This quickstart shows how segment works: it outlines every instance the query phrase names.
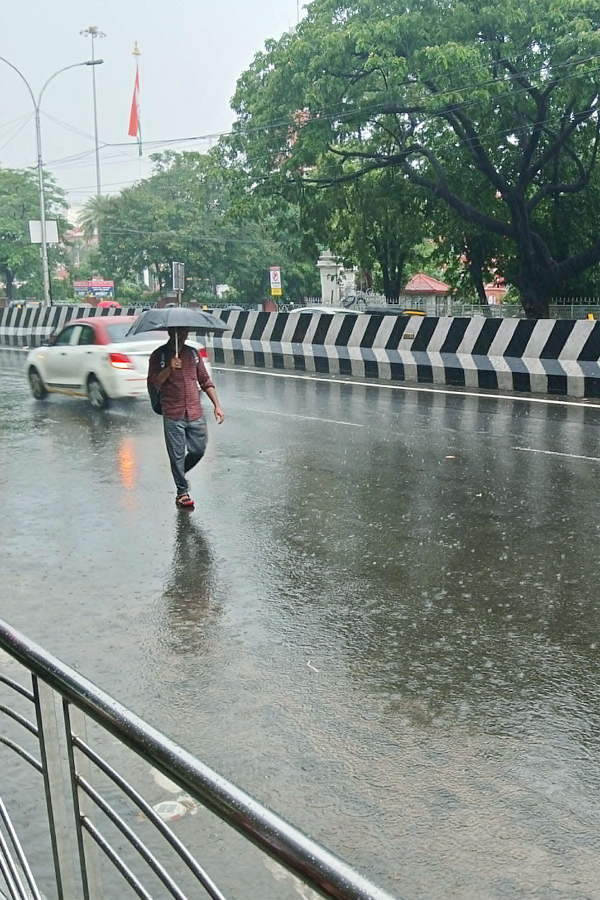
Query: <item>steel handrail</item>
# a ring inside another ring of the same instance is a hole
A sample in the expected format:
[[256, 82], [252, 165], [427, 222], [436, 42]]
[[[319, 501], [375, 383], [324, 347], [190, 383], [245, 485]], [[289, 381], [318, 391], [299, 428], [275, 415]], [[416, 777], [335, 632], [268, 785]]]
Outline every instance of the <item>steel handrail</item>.
[[202, 804], [261, 849], [325, 896], [337, 900], [395, 900], [392, 897], [288, 822], [197, 759], [193, 755], [144, 721], [89, 680], [56, 658], [0, 618], [0, 647], [109, 732], [169, 778], [173, 778]]

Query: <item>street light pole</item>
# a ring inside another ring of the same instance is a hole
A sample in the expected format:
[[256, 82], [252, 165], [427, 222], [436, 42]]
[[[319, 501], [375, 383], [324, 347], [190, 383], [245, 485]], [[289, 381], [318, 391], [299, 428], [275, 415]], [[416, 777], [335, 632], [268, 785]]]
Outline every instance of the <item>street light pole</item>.
[[50, 281], [45, 209], [45, 196], [43, 180], [43, 168], [41, 134], [40, 112], [39, 103], [35, 105], [35, 115], [38, 181], [41, 233], [41, 245], [42, 267], [44, 305], [49, 306], [51, 302], [50, 293]]
[[[98, 130], [97, 107], [96, 80], [95, 68], [92, 69], [93, 95], [93, 107], [95, 148], [96, 176], [97, 195], [100, 196], [101, 192], [100, 164], [99, 157], [99, 145]], [[96, 38], [102, 38], [106, 37], [105, 33], [99, 30], [98, 26], [91, 26], [79, 32], [82, 36], [91, 36], [91, 63], [94, 67], [96, 63], [95, 56], [95, 42]]]
[[43, 178], [43, 165], [41, 135], [40, 108], [42, 97], [49, 83], [60, 74], [70, 69], [82, 66], [93, 66], [102, 64], [103, 60], [91, 60], [69, 65], [59, 70], [47, 79], [41, 90], [37, 100], [28, 81], [19, 69], [5, 58], [0, 56], [0, 61], [4, 62], [17, 73], [26, 86], [34, 106], [36, 134], [37, 166], [40, 214], [42, 269], [43, 283], [44, 305], [50, 306], [50, 282], [45, 207], [45, 196]]

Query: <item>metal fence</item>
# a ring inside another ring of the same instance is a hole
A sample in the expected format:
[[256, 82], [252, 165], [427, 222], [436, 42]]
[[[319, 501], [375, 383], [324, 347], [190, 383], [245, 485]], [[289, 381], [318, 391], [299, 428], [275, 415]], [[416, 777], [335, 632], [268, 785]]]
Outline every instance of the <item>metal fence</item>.
[[[485, 306], [475, 303], [465, 302], [451, 297], [429, 296], [402, 297], [398, 300], [387, 299], [381, 294], [359, 293], [345, 295], [340, 302], [340, 306], [351, 310], [368, 311], [370, 307], [388, 307], [392, 309], [411, 309], [420, 310], [431, 316], [445, 316], [464, 317], [483, 316], [491, 318], [524, 318], [525, 314], [521, 305], [517, 303], [489, 304]], [[573, 319], [600, 318], [600, 297], [557, 298], [549, 307], [549, 319]], [[282, 301], [279, 305], [280, 311], [285, 312], [302, 310], [302, 305]], [[308, 307], [323, 306], [322, 297], [307, 297], [304, 304]], [[149, 309], [147, 301], [127, 301], [127, 308]], [[262, 304], [244, 302], [239, 305], [248, 310], [260, 309]], [[75, 304], [58, 301], [57, 306], [72, 306]]]
[[[393, 899], [320, 845], [196, 759], [191, 754], [136, 716], [100, 689], [0, 620], [0, 754], [0, 897], [5, 889], [12, 900], [81, 900], [137, 896], [145, 899], [169, 897], [226, 899], [225, 889], [237, 898], [264, 900], [320, 896], [342, 900], [389, 900]], [[146, 796], [153, 786], [177, 792], [168, 800], [153, 804]], [[202, 847], [202, 863], [189, 846]]]
[[[387, 307], [391, 309], [411, 309], [420, 310], [431, 316], [445, 316], [464, 317], [483, 316], [493, 318], [524, 318], [525, 314], [521, 304], [505, 303], [497, 305], [487, 305], [465, 302], [451, 297], [433, 296], [417, 296], [409, 298], [404, 296], [397, 300], [388, 299], [381, 295], [370, 293], [347, 294], [340, 302], [340, 306], [353, 310], [368, 311], [370, 307]], [[573, 319], [600, 318], [600, 297], [557, 298], [549, 307], [549, 319]], [[322, 305], [322, 298], [307, 298], [307, 306]]]

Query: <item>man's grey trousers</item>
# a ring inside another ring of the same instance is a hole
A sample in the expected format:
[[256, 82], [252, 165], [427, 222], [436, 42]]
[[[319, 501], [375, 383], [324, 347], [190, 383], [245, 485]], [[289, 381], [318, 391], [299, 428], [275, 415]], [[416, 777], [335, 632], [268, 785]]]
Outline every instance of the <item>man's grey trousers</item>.
[[198, 463], [205, 453], [208, 438], [207, 427], [204, 417], [191, 421], [187, 418], [174, 420], [163, 416], [165, 441], [178, 496], [188, 492], [188, 484], [185, 474]]

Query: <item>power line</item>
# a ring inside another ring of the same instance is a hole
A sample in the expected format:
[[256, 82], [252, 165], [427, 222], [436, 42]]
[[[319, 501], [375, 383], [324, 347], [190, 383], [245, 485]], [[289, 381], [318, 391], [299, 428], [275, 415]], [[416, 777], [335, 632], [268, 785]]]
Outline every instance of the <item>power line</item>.
[[[145, 142], [147, 147], [156, 148], [217, 140], [226, 137], [244, 137], [256, 132], [263, 132], [274, 129], [293, 126], [299, 130], [315, 122], [345, 119], [377, 112], [389, 104], [387, 102], [349, 109], [344, 105], [333, 111], [313, 110], [309, 122], [298, 124], [293, 114], [261, 124], [244, 128], [234, 127], [228, 131], [216, 132], [182, 138], [171, 138]], [[439, 98], [492, 85], [500, 87], [533, 73], [540, 74], [548, 67], [546, 62], [537, 66], [507, 74], [501, 79], [494, 78], [446, 89], [433, 96]], [[48, 166], [73, 168], [86, 165], [85, 160], [95, 152], [91, 149], [80, 153], [50, 161]], [[132, 148], [127, 142], [104, 142], [100, 145], [104, 150], [115, 151], [115, 155], [121, 155], [129, 161], [135, 161], [132, 156], [118, 148]], [[552, 66], [553, 70], [573, 67], [600, 58], [600, 53], [576, 58]], [[91, 135], [48, 114], [43, 114], [68, 130], [92, 140]], [[488, 100], [468, 99], [453, 107], [457, 111], [475, 105], [486, 104]], [[599, 70], [594, 69], [557, 79], [558, 83], [575, 78], [588, 77]], [[528, 126], [485, 134], [481, 138], [514, 134]], [[511, 98], [521, 93], [528, 93], [528, 88], [523, 87], [518, 91], [513, 91], [505, 96], [498, 96], [497, 102]], [[420, 79], [403, 82], [395, 87], [414, 87], [420, 85], [426, 87]], [[248, 164], [271, 158], [272, 154], [247, 159]], [[423, 115], [422, 120], [432, 120], [439, 117], [440, 111]], [[112, 185], [133, 184], [140, 179], [130, 181], [116, 182]], [[69, 193], [84, 192], [85, 188], [72, 189]], [[465, 66], [461, 71], [467, 71], [474, 66]], [[25, 127], [29, 116], [20, 128]], [[14, 138], [14, 133], [8, 142]]]
[[15, 129], [11, 135], [0, 147], [0, 151], [5, 149], [18, 135], [27, 125], [35, 115], [32, 113], [24, 117], [24, 121], [17, 127]]
[[[168, 138], [145, 142], [146, 147], [157, 149], [161, 147], [217, 140], [224, 137], [243, 137], [252, 133], [266, 131], [286, 126], [292, 126], [300, 129], [315, 122], [349, 118], [371, 112], [375, 112], [390, 104], [386, 102], [379, 103], [348, 110], [347, 106], [341, 106], [336, 110], [327, 112], [326, 108], [311, 111], [311, 118], [308, 122], [299, 124], [292, 115], [254, 126], [181, 138]], [[532, 73], [539, 74], [547, 68], [547, 63], [508, 74], [500, 80], [494, 78], [446, 89], [434, 96], [438, 98], [493, 85], [500, 87]], [[600, 53], [570, 60], [554, 65], [552, 70], [567, 68], [600, 59]], [[48, 114], [44, 114], [67, 129], [93, 140], [92, 136]], [[102, 141], [101, 146], [106, 149], [131, 148], [131, 144], [127, 142], [109, 142]], [[483, 104], [488, 101], [475, 99], [466, 101], [453, 107], [458, 110], [473, 105]], [[587, 77], [591, 74], [589, 70], [557, 80], [558, 84], [573, 78]], [[405, 81], [396, 87], [414, 87], [420, 84], [426, 87], [419, 79]], [[52, 161], [47, 165], [56, 165], [70, 161], [76, 157], [64, 157]], [[507, 99], [521, 93], [528, 93], [528, 88], [522, 88], [506, 96]], [[95, 150], [91, 149], [75, 156], [91, 155]], [[433, 112], [425, 117], [438, 117]], [[591, 73], [598, 72], [594, 68]], [[506, 99], [499, 96], [498, 100]]]
[[[146, 146], [154, 147], [219, 139], [225, 137], [239, 137], [259, 131], [266, 131], [285, 126], [303, 127], [315, 121], [325, 121], [338, 118], [345, 118], [378, 110], [388, 105], [388, 101], [350, 110], [344, 105], [333, 111], [323, 108], [311, 111], [312, 118], [307, 122], [299, 124], [293, 114], [258, 125], [247, 128], [234, 128], [224, 131], [180, 138], [174, 138], [146, 141]], [[506, 73], [502, 79], [493, 78], [443, 90], [436, 94], [436, 98], [478, 89], [494, 85], [500, 87], [531, 74], [539, 74], [548, 68], [547, 62], [515, 73]], [[555, 64], [553, 70], [567, 68], [600, 59], [600, 54], [593, 54], [586, 57], [578, 58]], [[428, 87], [419, 79], [404, 81], [394, 87]], [[131, 145], [125, 142], [117, 142], [104, 145], [112, 147], [126, 147]], [[585, 77], [589, 75], [588, 71], [570, 77]], [[527, 87], [507, 96], [513, 96], [518, 93], [528, 92]], [[482, 103], [478, 100], [471, 103]]]

